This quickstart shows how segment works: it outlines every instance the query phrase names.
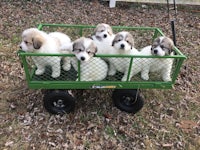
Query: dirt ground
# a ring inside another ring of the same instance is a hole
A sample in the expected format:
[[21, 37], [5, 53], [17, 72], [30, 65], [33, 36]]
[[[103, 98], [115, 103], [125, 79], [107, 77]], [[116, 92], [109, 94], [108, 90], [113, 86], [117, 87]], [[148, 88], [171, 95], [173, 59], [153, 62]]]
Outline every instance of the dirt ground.
[[126, 26], [142, 26], [159, 27], [167, 36], [172, 37], [171, 29], [167, 11], [167, 5], [156, 5], [133, 3], [117, 2], [117, 6], [112, 9], [108, 7], [108, 2], [100, 1], [79, 0], [75, 1], [69, 0], [59, 0], [55, 1], [43, 0], [12, 0], [6, 1], [2, 0], [0, 3], [0, 87], [0, 147], [5, 150], [10, 149], [16, 150], [31, 149], [117, 149], [148, 149], [197, 150], [200, 146], [200, 67], [199, 63], [200, 57], [200, 6], [177, 6], [178, 12], [175, 24], [177, 43], [177, 47], [188, 57], [182, 67], [175, 85], [172, 90], [148, 89], [142, 90], [142, 95], [145, 100], [145, 104], [142, 110], [135, 115], [126, 113], [119, 110], [113, 106], [111, 96], [113, 90], [85, 90], [76, 105], [75, 112], [63, 116], [50, 114], [43, 108], [42, 93], [40, 90], [32, 90], [27, 87], [24, 72], [17, 55], [18, 46], [20, 42], [22, 31], [27, 28], [34, 27], [40, 23], [84, 24], [91, 25], [96, 25], [103, 22], [108, 24], [117, 26], [121, 25]]

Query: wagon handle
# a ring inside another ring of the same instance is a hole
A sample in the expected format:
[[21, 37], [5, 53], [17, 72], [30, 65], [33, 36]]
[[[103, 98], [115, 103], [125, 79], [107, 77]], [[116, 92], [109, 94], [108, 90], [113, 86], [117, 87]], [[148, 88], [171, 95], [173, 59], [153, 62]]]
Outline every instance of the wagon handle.
[[173, 39], [174, 44], [176, 47], [176, 37], [175, 24], [175, 20], [171, 20], [171, 26]]
[[[173, 18], [170, 22], [171, 26], [172, 33], [174, 45], [176, 46], [176, 36], [175, 25], [175, 21], [177, 17], [177, 13], [176, 0], [173, 0], [173, 8], [172, 8], [175, 12], [173, 16]], [[168, 17], [170, 21], [170, 10], [171, 10], [169, 4], [169, 0], [167, 0], [168, 13]]]

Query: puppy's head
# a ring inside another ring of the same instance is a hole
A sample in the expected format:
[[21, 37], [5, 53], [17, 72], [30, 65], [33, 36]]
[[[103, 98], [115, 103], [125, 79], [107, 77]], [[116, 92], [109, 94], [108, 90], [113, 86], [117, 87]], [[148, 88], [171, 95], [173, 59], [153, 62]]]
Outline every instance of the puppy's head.
[[24, 51], [30, 52], [34, 52], [40, 49], [43, 44], [45, 41], [45, 39], [41, 34], [42, 31], [40, 31], [36, 28], [29, 28], [31, 29], [27, 29], [23, 31], [22, 36], [22, 41], [20, 45], [20, 49], [22, 49]]
[[173, 51], [174, 44], [172, 40], [170, 38], [163, 36], [156, 38], [153, 43], [151, 49], [151, 51], [152, 55], [163, 56], [170, 55]]
[[100, 40], [108, 38], [113, 35], [113, 31], [110, 25], [102, 23], [100, 24], [98, 24], [94, 31], [94, 36], [95, 34], [96, 38]]
[[117, 33], [112, 43], [112, 45], [115, 49], [120, 50], [128, 51], [132, 49], [133, 46], [134, 48], [134, 39], [132, 35], [128, 32], [124, 31]]
[[87, 61], [94, 56], [97, 51], [97, 47], [96, 46], [93, 42], [94, 41], [88, 38], [82, 37], [74, 41], [73, 45], [73, 49], [72, 52], [74, 53], [78, 60], [83, 61]]

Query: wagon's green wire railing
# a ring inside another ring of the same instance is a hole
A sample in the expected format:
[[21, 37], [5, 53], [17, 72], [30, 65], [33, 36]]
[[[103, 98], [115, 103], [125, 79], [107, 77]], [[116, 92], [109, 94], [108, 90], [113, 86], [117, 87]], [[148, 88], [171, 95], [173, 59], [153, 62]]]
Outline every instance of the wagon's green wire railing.
[[[184, 60], [186, 59], [186, 56], [182, 54], [182, 52], [176, 47], [174, 47], [176, 54], [177, 55], [171, 56], [165, 56], [161, 57], [157, 56], [146, 56], [140, 55], [134, 56], [126, 55], [120, 56], [122, 55], [107, 55], [99, 54], [94, 57], [112, 58], [110, 57], [117, 58], [130, 58], [130, 61], [128, 74], [127, 81], [121, 82], [123, 81], [81, 81], [80, 62], [78, 62], [78, 80], [76, 81], [54, 80], [43, 80], [41, 81], [33, 80], [35, 68], [29, 69], [29, 65], [26, 59], [27, 57], [44, 56], [49, 56], [76, 57], [72, 54], [39, 54], [23, 52], [24, 51], [19, 50], [18, 53], [21, 59], [23, 64], [27, 82], [29, 87], [35, 89], [80, 89], [103, 88], [111, 88], [126, 89], [153, 88], [170, 89], [174, 85], [179, 73]], [[173, 58], [175, 61], [175, 68], [173, 73], [172, 74], [172, 81], [168, 82], [160, 81], [132, 81], [134, 80], [128, 81], [128, 80], [130, 76], [131, 68], [133, 61], [136, 58], [161, 58], [159, 59]], [[79, 36], [83, 36], [83, 30], [87, 28], [94, 28], [97, 26], [81, 25], [77, 25], [55, 24], [39, 24], [38, 29], [42, 30], [44, 26], [45, 27], [50, 27], [55, 28], [53, 27], [74, 28], [78, 30], [79, 30]], [[116, 26], [112, 26], [113, 29], [120, 30], [145, 30], [154, 31], [154, 33], [152, 39], [153, 41], [156, 37], [164, 35], [160, 29], [159, 28], [151, 27], [136, 27]]]

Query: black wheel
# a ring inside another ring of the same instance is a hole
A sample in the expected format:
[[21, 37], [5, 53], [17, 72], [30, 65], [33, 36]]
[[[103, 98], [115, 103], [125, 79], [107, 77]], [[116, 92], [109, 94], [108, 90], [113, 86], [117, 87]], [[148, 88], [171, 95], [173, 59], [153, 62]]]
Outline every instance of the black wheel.
[[117, 89], [113, 91], [113, 93], [112, 97], [114, 105], [119, 109], [126, 112], [130, 113], [134, 113], [134, 114], [138, 112], [143, 107], [144, 103], [144, 102], [140, 95], [139, 94], [139, 90], [121, 89]]
[[53, 114], [62, 114], [69, 113], [73, 111], [75, 107], [75, 98], [72, 96], [66, 91], [59, 90], [55, 90], [53, 91], [49, 91], [45, 94], [43, 99], [44, 101], [44, 106], [47, 111]]

